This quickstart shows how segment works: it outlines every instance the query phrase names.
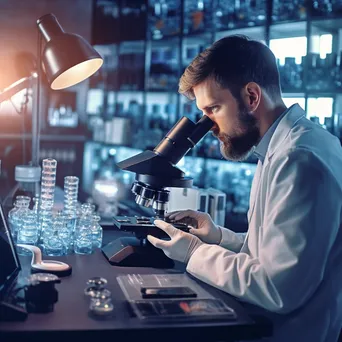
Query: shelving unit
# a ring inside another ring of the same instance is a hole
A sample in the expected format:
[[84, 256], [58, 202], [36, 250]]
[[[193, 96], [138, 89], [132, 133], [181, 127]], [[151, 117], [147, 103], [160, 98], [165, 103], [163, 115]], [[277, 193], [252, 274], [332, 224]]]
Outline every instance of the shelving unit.
[[[323, 12], [325, 1], [277, 1], [273, 0], [253, 1], [240, 1], [204, 0], [200, 1], [182, 0], [146, 0], [137, 2], [132, 0], [114, 0], [110, 1], [94, 0], [94, 44], [105, 57], [105, 65], [102, 71], [103, 75], [94, 76], [91, 82], [92, 89], [98, 87], [103, 90], [102, 98], [89, 100], [99, 102], [99, 110], [107, 121], [116, 116], [130, 117], [129, 109], [131, 101], [136, 97], [140, 108], [139, 126], [149, 130], [155, 123], [151, 125], [151, 120], [157, 122], [164, 133], [180, 116], [186, 115], [193, 119], [201, 115], [194, 105], [187, 103], [183, 96], [177, 94], [179, 78], [186, 67], [197, 54], [217, 40], [227, 35], [236, 34], [246, 34], [252, 38], [260, 40], [272, 48], [272, 40], [277, 39], [302, 37], [303, 43], [301, 47], [303, 54], [301, 65], [293, 58], [287, 57], [284, 65], [279, 65], [283, 83], [282, 88], [284, 97], [297, 97], [305, 99], [305, 108], [307, 108], [309, 98], [332, 97], [334, 101], [333, 112], [342, 111], [336, 104], [342, 102], [335, 99], [342, 92], [342, 77], [338, 75], [341, 68], [339, 55], [342, 49], [342, 5], [333, 0], [329, 13]], [[331, 34], [333, 38], [331, 54], [325, 59], [319, 58], [317, 42], [323, 34]], [[329, 66], [336, 69], [328, 80], [326, 72]], [[109, 92], [112, 92], [113, 100], [108, 104]], [[290, 49], [289, 54], [296, 52]], [[110, 111], [107, 106], [113, 106]]]
[[[342, 111], [342, 2], [336, 0], [327, 1], [315, 0], [233, 0], [143, 0], [138, 2], [133, 0], [94, 0], [94, 44], [105, 59], [105, 64], [101, 71], [92, 78], [90, 94], [88, 100], [91, 104], [92, 111], [88, 113], [91, 118], [102, 116], [103, 122], [102, 132], [106, 132], [105, 126], [112, 127], [112, 121], [118, 118], [129, 121], [135, 127], [130, 131], [132, 135], [131, 145], [125, 146], [142, 150], [154, 147], [177, 120], [184, 115], [195, 121], [203, 114], [195, 106], [178, 93], [178, 81], [185, 68], [197, 54], [222, 37], [233, 34], [244, 34], [258, 40], [262, 41], [272, 49], [279, 61], [279, 68], [281, 76], [283, 96], [288, 103], [297, 99], [313, 120], [325, 124], [327, 129], [340, 137], [342, 121], [339, 115]], [[203, 186], [209, 186], [204, 173], [217, 170], [222, 171], [223, 163], [230, 165], [226, 161], [222, 161], [216, 139], [208, 135], [194, 150], [188, 158], [193, 158], [191, 167], [202, 171], [201, 175], [195, 175]], [[105, 133], [100, 136], [99, 144], [105, 143], [108, 148], [119, 148], [120, 143], [111, 141]], [[294, 38], [284, 54], [278, 47], [284, 48], [285, 41], [276, 41], [276, 39]], [[240, 168], [248, 169], [248, 177], [253, 174], [255, 165], [240, 164]], [[97, 88], [103, 90], [94, 96]], [[327, 43], [331, 37], [331, 50]], [[203, 158], [197, 164], [196, 158]], [[254, 163], [256, 159], [247, 161]]]

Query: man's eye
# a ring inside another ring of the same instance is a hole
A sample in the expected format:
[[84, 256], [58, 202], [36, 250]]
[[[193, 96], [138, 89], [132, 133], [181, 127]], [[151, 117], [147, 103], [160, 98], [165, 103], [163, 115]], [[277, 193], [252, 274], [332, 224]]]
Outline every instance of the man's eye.
[[213, 107], [208, 107], [205, 109], [203, 111], [204, 114], [209, 115], [212, 113], [218, 112], [217, 111], [219, 108], [219, 106], [211, 106]]

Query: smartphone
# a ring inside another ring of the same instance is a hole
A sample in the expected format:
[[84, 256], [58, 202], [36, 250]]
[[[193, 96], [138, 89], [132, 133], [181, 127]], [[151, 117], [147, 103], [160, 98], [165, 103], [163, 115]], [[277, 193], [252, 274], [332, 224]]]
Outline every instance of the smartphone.
[[192, 298], [197, 297], [197, 293], [192, 290], [191, 288], [187, 287], [142, 287], [141, 290], [142, 298]]

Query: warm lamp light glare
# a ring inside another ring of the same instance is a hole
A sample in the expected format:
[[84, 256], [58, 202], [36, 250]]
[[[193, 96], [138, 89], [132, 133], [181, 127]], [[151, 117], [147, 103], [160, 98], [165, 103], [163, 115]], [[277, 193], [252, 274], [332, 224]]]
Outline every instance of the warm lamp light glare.
[[58, 90], [67, 88], [77, 84], [81, 82], [86, 79], [92, 75], [102, 66], [103, 62], [102, 58], [95, 58], [78, 64], [70, 68], [64, 72], [60, 75], [52, 82], [51, 87], [54, 90]]

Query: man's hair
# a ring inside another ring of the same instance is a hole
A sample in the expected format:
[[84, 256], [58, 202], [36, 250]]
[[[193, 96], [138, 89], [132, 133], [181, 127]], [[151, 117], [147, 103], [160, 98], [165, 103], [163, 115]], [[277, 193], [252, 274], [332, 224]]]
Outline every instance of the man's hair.
[[281, 91], [279, 78], [279, 74], [275, 57], [271, 50], [267, 46], [260, 42], [243, 35], [233, 35], [222, 38], [216, 42], [197, 56], [186, 69], [180, 79], [179, 86], [179, 93], [183, 94], [190, 99], [195, 99], [193, 88], [211, 76], [220, 87], [229, 89], [236, 99], [240, 99], [240, 91], [248, 82], [254, 82], [264, 89], [273, 100], [277, 100], [281, 95]]

